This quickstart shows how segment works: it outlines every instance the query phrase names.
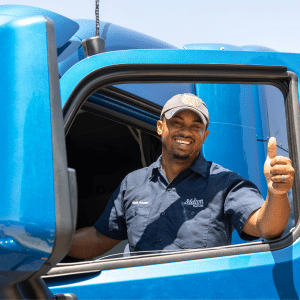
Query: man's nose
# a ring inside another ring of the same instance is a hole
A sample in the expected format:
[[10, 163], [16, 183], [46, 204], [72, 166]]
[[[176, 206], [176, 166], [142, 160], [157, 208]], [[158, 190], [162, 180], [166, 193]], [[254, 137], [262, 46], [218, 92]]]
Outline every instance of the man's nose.
[[192, 135], [192, 131], [190, 127], [188, 126], [182, 126], [180, 130], [180, 133], [185, 136], [189, 136]]

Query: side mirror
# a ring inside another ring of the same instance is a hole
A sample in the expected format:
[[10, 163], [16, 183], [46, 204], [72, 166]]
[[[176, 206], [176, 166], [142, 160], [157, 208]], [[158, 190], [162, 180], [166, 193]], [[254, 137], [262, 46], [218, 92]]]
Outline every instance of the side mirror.
[[[32, 280], [44, 274], [66, 255], [71, 245], [76, 222], [76, 206], [73, 211], [70, 194], [63, 121], [60, 97], [60, 90], [57, 63], [57, 52], [53, 21], [40, 15], [27, 18], [17, 18], [0, 26], [0, 35], [3, 42], [0, 46], [0, 97], [2, 104], [2, 111], [0, 121], [0, 179], [1, 183], [0, 196], [1, 201], [0, 224], [0, 298], [22, 298], [22, 293], [18, 287], [18, 283], [28, 279]], [[72, 176], [74, 184], [74, 171]]]

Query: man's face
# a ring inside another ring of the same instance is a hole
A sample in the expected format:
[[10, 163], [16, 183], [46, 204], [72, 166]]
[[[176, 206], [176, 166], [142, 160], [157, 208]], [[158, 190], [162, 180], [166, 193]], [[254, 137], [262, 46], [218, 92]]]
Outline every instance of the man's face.
[[209, 132], [206, 127], [202, 122], [199, 116], [194, 112], [190, 110], [184, 110], [179, 112], [170, 119], [162, 118], [164, 119], [157, 122], [157, 133], [162, 137], [162, 142], [163, 152], [165, 151], [167, 155], [171, 155], [172, 157], [178, 160], [193, 160], [197, 157], [200, 150]]

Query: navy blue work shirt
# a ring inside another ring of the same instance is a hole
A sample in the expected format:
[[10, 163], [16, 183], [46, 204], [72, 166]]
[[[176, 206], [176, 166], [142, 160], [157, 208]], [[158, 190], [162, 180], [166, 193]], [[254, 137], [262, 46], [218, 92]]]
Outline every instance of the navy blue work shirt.
[[253, 240], [257, 238], [241, 232], [251, 213], [261, 207], [264, 201], [257, 187], [251, 182], [245, 179], [238, 174], [222, 167], [215, 163], [206, 161], [201, 152], [189, 169], [182, 171], [170, 184], [161, 166], [161, 157], [149, 167], [137, 170], [127, 175], [110, 199], [104, 212], [94, 226], [103, 235], [113, 239], [120, 240], [128, 239], [130, 251], [173, 250], [202, 248], [219, 246], [231, 244], [232, 233], [235, 228], [243, 240]]

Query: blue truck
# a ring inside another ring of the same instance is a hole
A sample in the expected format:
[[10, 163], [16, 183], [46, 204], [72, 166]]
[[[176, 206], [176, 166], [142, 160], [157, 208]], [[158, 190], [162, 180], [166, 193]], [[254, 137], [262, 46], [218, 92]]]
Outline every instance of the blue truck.
[[[83, 46], [94, 34], [95, 20], [71, 20], [50, 11], [26, 6], [6, 5], [0, 7], [0, 61], [0, 97], [2, 105], [0, 124], [0, 200], [0, 299], [260, 299], [298, 299], [300, 294], [300, 234], [299, 215], [300, 201], [299, 152], [300, 148], [298, 82], [300, 71], [300, 54], [280, 53], [266, 48], [254, 46], [236, 47], [231, 45], [207, 44], [189, 44], [181, 49], [140, 33], [105, 22], [100, 22], [100, 36], [105, 42], [104, 52], [89, 56]], [[183, 249], [177, 252], [125, 254], [126, 240], [107, 253], [92, 260], [76, 260], [67, 256], [75, 230], [93, 225], [103, 211], [112, 193], [127, 173], [151, 164], [161, 152], [161, 143], [156, 134], [156, 125], [162, 107], [173, 95], [184, 92], [194, 93], [206, 102], [210, 113], [210, 135], [202, 150], [205, 158], [237, 172], [257, 185], [265, 198], [267, 189], [263, 174], [263, 166], [267, 152], [267, 142], [270, 135], [277, 138], [277, 154], [291, 157], [295, 171], [294, 187], [288, 194], [292, 205], [292, 213], [286, 230], [282, 237], [271, 241], [243, 242], [234, 231], [232, 245], [213, 248], [195, 249]]]

